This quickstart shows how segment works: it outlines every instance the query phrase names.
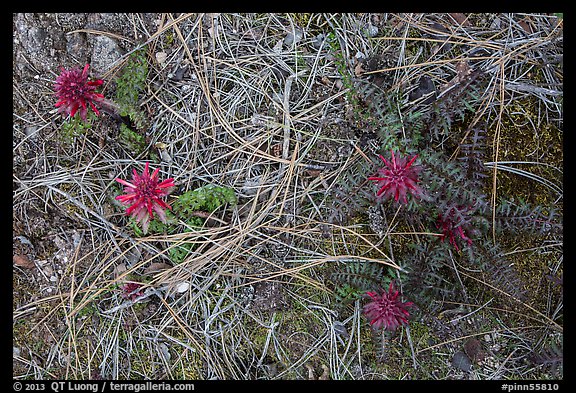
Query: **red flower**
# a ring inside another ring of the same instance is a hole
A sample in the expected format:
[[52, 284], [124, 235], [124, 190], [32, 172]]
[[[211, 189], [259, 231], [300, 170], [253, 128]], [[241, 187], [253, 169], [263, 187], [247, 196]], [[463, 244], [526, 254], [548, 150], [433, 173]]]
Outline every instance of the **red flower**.
[[393, 331], [400, 326], [408, 323], [407, 318], [410, 314], [406, 309], [414, 304], [411, 302], [401, 302], [398, 298], [400, 294], [393, 286], [393, 282], [391, 282], [388, 291], [381, 289], [380, 293], [374, 292], [365, 292], [373, 301], [364, 306], [363, 311], [366, 316], [370, 321], [370, 324], [376, 329], [382, 328]]
[[146, 233], [151, 219], [153, 218], [153, 212], [156, 212], [160, 220], [165, 223], [166, 219], [165, 208], [171, 209], [168, 203], [164, 202], [161, 198], [167, 196], [171, 190], [171, 188], [175, 186], [173, 177], [160, 182], [158, 178], [159, 168], [154, 171], [151, 176], [149, 173], [149, 165], [147, 162], [141, 176], [133, 169], [133, 178], [131, 183], [118, 178], [115, 179], [124, 186], [124, 194], [115, 198], [125, 205], [130, 205], [126, 211], [126, 215], [132, 215], [136, 221], [141, 223], [144, 233]]
[[418, 156], [414, 156], [408, 161], [409, 157], [400, 157], [396, 158], [393, 151], [391, 151], [392, 159], [389, 163], [381, 154], [379, 156], [385, 164], [385, 167], [378, 169], [379, 176], [368, 177], [368, 180], [376, 181], [377, 185], [380, 189], [376, 194], [378, 198], [383, 195], [385, 199], [393, 197], [397, 203], [400, 198], [403, 203], [407, 203], [406, 193], [409, 193], [416, 197], [421, 196], [422, 191], [418, 185], [419, 179], [420, 166], [413, 164]]
[[88, 72], [89, 64], [86, 64], [83, 70], [77, 68], [69, 70], [62, 69], [61, 74], [56, 78], [56, 82], [54, 88], [58, 101], [55, 106], [58, 107], [59, 112], [68, 114], [73, 118], [78, 111], [82, 120], [86, 121], [87, 109], [88, 111], [87, 103], [98, 116], [99, 112], [94, 103], [104, 100], [104, 95], [95, 92], [96, 87], [101, 86], [104, 82], [100, 79], [92, 81], [88, 81]]
[[143, 295], [145, 293], [141, 290], [138, 289], [142, 287], [140, 283], [129, 282], [119, 287], [122, 291], [121, 296], [126, 299], [134, 300], [139, 296]]
[[443, 232], [440, 238], [443, 242], [447, 238], [449, 239], [449, 243], [453, 245], [458, 252], [459, 250], [457, 241], [457, 237], [468, 243], [468, 245], [472, 245], [472, 240], [467, 235], [464, 226], [469, 227], [467, 224], [460, 219], [457, 219], [458, 216], [465, 216], [469, 209], [464, 207], [452, 207], [446, 215], [439, 214], [436, 227]]

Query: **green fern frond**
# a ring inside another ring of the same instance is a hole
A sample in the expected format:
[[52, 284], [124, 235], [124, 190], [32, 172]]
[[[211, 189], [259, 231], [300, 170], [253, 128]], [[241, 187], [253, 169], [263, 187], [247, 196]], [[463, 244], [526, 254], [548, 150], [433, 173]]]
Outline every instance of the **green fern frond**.
[[234, 189], [210, 184], [187, 192], [179, 196], [177, 200], [173, 204], [173, 210], [176, 215], [185, 222], [189, 222], [196, 227], [199, 217], [193, 213], [200, 211], [211, 213], [215, 211], [222, 206], [226, 204], [235, 205], [237, 200]]

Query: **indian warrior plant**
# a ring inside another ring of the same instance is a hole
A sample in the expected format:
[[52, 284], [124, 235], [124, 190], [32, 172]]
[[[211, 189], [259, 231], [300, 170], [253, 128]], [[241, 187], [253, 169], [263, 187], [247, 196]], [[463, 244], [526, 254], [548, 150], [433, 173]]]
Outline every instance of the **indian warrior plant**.
[[[409, 202], [408, 195], [422, 209], [434, 209], [438, 207], [433, 198], [429, 193], [430, 189], [425, 189], [421, 183], [424, 178], [428, 180], [428, 176], [422, 176], [424, 168], [421, 164], [417, 163], [418, 155], [404, 155], [397, 151], [391, 150], [389, 160], [382, 155], [378, 155], [384, 165], [377, 169], [376, 175], [368, 177], [368, 180], [374, 181], [377, 188], [376, 195], [376, 202], [381, 203], [389, 201], [397, 205], [406, 206], [407, 211]], [[373, 327], [388, 330], [393, 330], [406, 323], [409, 315], [407, 307], [414, 304], [410, 302], [404, 303], [398, 300], [399, 292], [394, 289], [391, 281], [388, 291], [366, 291], [364, 295], [372, 300], [364, 307], [363, 311]], [[468, 230], [460, 218], [471, 208], [450, 206], [447, 213], [442, 212], [424, 215], [438, 218], [434, 225], [441, 231], [439, 239], [443, 241], [447, 239], [454, 248], [459, 251], [457, 239], [465, 241], [470, 246], [473, 241], [467, 236]]]
[[89, 64], [86, 64], [83, 69], [77, 68], [66, 69], [61, 66], [61, 72], [56, 79], [53, 87], [57, 101], [55, 105], [60, 113], [73, 119], [77, 113], [85, 123], [87, 119], [88, 110], [91, 109], [98, 117], [100, 114], [99, 108], [116, 117], [118, 110], [118, 106], [113, 101], [106, 98], [103, 94], [96, 91], [103, 83], [102, 79], [89, 80]]
[[[163, 233], [172, 234], [178, 231], [189, 232], [202, 227], [208, 217], [220, 207], [229, 204], [236, 205], [236, 197], [233, 189], [227, 187], [210, 184], [191, 190], [177, 196], [171, 205], [164, 200], [175, 188], [174, 179], [159, 180], [159, 169], [154, 170], [151, 175], [149, 165], [147, 162], [141, 175], [134, 170], [131, 182], [116, 177], [116, 181], [124, 186], [124, 194], [116, 196], [116, 200], [127, 206], [126, 215], [131, 216], [131, 223], [135, 236]], [[186, 256], [193, 250], [194, 243], [169, 247], [169, 254], [174, 263], [181, 263]]]
[[[420, 236], [417, 242], [406, 247], [407, 255], [398, 256], [409, 272], [404, 288], [414, 297], [421, 288], [433, 288], [437, 290], [453, 290], [451, 275], [454, 257], [462, 263], [483, 271], [502, 289], [519, 299], [523, 298], [522, 285], [518, 284], [515, 272], [492, 241], [489, 230], [491, 211], [489, 202], [483, 192], [483, 167], [477, 163], [483, 133], [479, 130], [473, 130], [471, 140], [462, 146], [463, 160], [447, 161], [441, 153], [424, 151], [417, 156], [408, 156], [392, 151], [389, 159], [379, 156], [385, 165], [368, 179], [376, 182], [376, 203], [381, 205], [390, 202], [401, 206], [397, 219], [405, 221], [415, 227], [420, 227], [437, 236], [431, 237]], [[497, 233], [524, 233], [528, 235], [551, 234], [555, 229], [552, 210], [546, 215], [545, 209], [518, 203], [514, 208], [505, 200], [501, 200], [495, 210], [494, 226]]]
[[150, 176], [149, 165], [147, 161], [143, 171], [140, 175], [133, 168], [133, 174], [131, 182], [116, 177], [116, 181], [124, 186], [124, 194], [116, 197], [116, 200], [127, 206], [126, 215], [130, 215], [134, 218], [136, 222], [141, 224], [144, 233], [147, 233], [150, 222], [154, 217], [154, 212], [163, 223], [167, 222], [166, 209], [171, 209], [171, 206], [163, 200], [175, 187], [174, 180], [175, 179], [171, 178], [161, 181], [158, 176], [160, 168], [155, 169]]
[[[415, 163], [419, 155], [405, 156], [391, 150], [391, 156], [389, 160], [379, 154], [380, 159], [384, 162], [384, 166], [378, 169], [376, 175], [368, 177], [368, 180], [375, 181], [378, 189], [376, 193], [377, 203], [382, 203], [388, 200], [392, 200], [397, 204], [405, 205], [409, 210], [407, 194], [411, 196], [418, 206], [421, 212], [426, 212], [425, 216], [437, 218], [433, 224], [434, 228], [441, 232], [438, 237], [443, 241], [447, 240], [454, 247], [456, 251], [460, 250], [459, 243], [472, 244], [471, 234], [477, 234], [472, 218], [479, 213], [486, 204], [481, 195], [469, 192], [462, 196], [455, 188], [444, 182], [437, 182], [431, 174], [434, 170], [428, 167], [425, 172], [421, 164]], [[439, 161], [439, 157], [431, 157], [427, 161]], [[431, 183], [424, 185], [420, 183]]]
[[[368, 177], [368, 180], [374, 181], [378, 188], [375, 196], [381, 200], [392, 200], [396, 203], [408, 204], [407, 194], [416, 199], [422, 198], [425, 194], [419, 184], [422, 167], [415, 162], [419, 155], [409, 156], [403, 156], [391, 150], [391, 156], [390, 161], [380, 154], [379, 157], [385, 165], [377, 170], [377, 175]], [[400, 292], [394, 288], [394, 284], [391, 280], [388, 290], [380, 289], [376, 291], [366, 291], [364, 296], [371, 299], [364, 307], [363, 311], [373, 328], [394, 331], [399, 327], [408, 323], [409, 312], [408, 307], [413, 306], [413, 302], [401, 302], [400, 297]]]
[[412, 302], [403, 302], [400, 298], [400, 292], [394, 288], [394, 284], [391, 280], [388, 290], [382, 289], [378, 291], [367, 291], [365, 295], [371, 299], [363, 308], [363, 312], [374, 329], [382, 329], [390, 331], [394, 331], [399, 327], [408, 323], [409, 313], [408, 308], [414, 305]]
[[[402, 119], [390, 115], [393, 111], [373, 107], [374, 117], [382, 120], [377, 132], [382, 150], [391, 152], [379, 156], [380, 167], [374, 168], [374, 163], [351, 171], [350, 177], [356, 182], [346, 181], [336, 196], [346, 203], [336, 204], [344, 212], [337, 217], [352, 217], [368, 210], [371, 227], [387, 232], [387, 213], [394, 214], [394, 223], [433, 234], [414, 236], [395, 253], [398, 264], [403, 267], [402, 290], [422, 313], [434, 313], [443, 298], [465, 301], [470, 294], [464, 286], [457, 285], [462, 277], [455, 276], [454, 263], [459, 264], [470, 270], [468, 274], [490, 284], [489, 289], [502, 307], [515, 306], [526, 299], [524, 278], [503, 251], [500, 239], [515, 236], [531, 239], [546, 236], [562, 236], [561, 216], [554, 205], [534, 205], [507, 193], [501, 193], [493, 206], [485, 194], [490, 186], [486, 180], [488, 174], [484, 164], [489, 147], [485, 140], [486, 129], [463, 127], [457, 136], [453, 123], [466, 123], [465, 112], [473, 103], [482, 81], [479, 73], [471, 73], [464, 81], [431, 105], [431, 110], [424, 108], [409, 110]], [[376, 324], [374, 303], [383, 293], [364, 287], [362, 293], [372, 306], [364, 308], [364, 314], [373, 325], [386, 329], [387, 324]], [[450, 159], [444, 151], [438, 151], [437, 146], [458, 148]], [[378, 279], [382, 276], [363, 268], [361, 274]], [[372, 187], [364, 187], [366, 179], [375, 183]], [[357, 179], [358, 175], [371, 171], [370, 175]], [[374, 100], [371, 102], [389, 102], [386, 100]], [[373, 219], [371, 212], [379, 213]], [[335, 279], [336, 286], [343, 285]], [[447, 130], [451, 130], [450, 139]]]
[[93, 110], [96, 115], [100, 115], [96, 105], [105, 100], [104, 95], [96, 92], [96, 88], [103, 84], [103, 80], [99, 79], [88, 81], [88, 75], [89, 63], [81, 71], [79, 68], [67, 69], [61, 68], [61, 73], [56, 79], [54, 86], [54, 90], [58, 101], [55, 105], [60, 113], [73, 117], [78, 113], [82, 120], [86, 121], [86, 117], [89, 107]]
[[418, 197], [422, 195], [422, 189], [418, 186], [419, 178], [419, 173], [421, 169], [419, 165], [413, 165], [418, 156], [408, 157], [396, 157], [394, 151], [391, 149], [391, 160], [389, 161], [381, 155], [379, 155], [380, 159], [385, 163], [384, 167], [378, 169], [378, 175], [369, 177], [368, 179], [376, 182], [379, 189], [376, 194], [377, 197], [382, 197], [385, 199], [393, 198], [395, 202], [407, 203], [407, 193], [414, 197]]

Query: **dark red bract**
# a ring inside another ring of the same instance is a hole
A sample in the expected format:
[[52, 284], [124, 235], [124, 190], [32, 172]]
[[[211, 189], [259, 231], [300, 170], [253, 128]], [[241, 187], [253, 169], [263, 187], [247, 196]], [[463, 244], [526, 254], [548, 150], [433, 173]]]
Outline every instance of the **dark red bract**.
[[380, 293], [376, 292], [365, 292], [373, 300], [364, 306], [363, 311], [366, 317], [370, 320], [370, 324], [376, 329], [384, 328], [382, 329], [392, 331], [400, 326], [408, 323], [409, 311], [406, 309], [414, 304], [411, 302], [403, 302], [399, 299], [400, 293], [393, 286], [393, 282], [391, 282], [388, 291], [381, 289]]
[[119, 287], [122, 291], [121, 296], [126, 299], [134, 300], [138, 297], [144, 294], [144, 292], [139, 289], [143, 286], [141, 284], [132, 282], [129, 282]]
[[448, 239], [450, 244], [452, 244], [457, 251], [459, 251], [458, 243], [458, 239], [465, 241], [468, 245], [472, 245], [472, 239], [469, 238], [464, 227], [466, 225], [456, 217], [466, 215], [468, 209], [464, 207], [451, 207], [446, 215], [439, 214], [436, 227], [443, 232], [440, 238], [443, 241]]
[[147, 233], [148, 227], [151, 219], [153, 219], [153, 212], [155, 212], [161, 221], [165, 223], [166, 219], [165, 209], [171, 209], [168, 203], [164, 202], [161, 198], [167, 196], [171, 190], [175, 186], [173, 177], [163, 181], [158, 180], [159, 167], [150, 176], [149, 171], [149, 164], [146, 162], [144, 172], [140, 175], [133, 169], [133, 174], [132, 183], [118, 178], [115, 179], [124, 186], [124, 194], [115, 198], [125, 205], [129, 205], [126, 214], [134, 216], [135, 221], [141, 223], [144, 233]]
[[89, 64], [86, 64], [82, 71], [78, 68], [67, 70], [63, 68], [61, 73], [56, 79], [54, 88], [58, 101], [55, 106], [58, 108], [59, 112], [67, 114], [72, 118], [78, 112], [82, 120], [86, 121], [87, 110], [89, 105], [98, 116], [99, 112], [94, 104], [104, 99], [103, 95], [95, 92], [96, 87], [101, 86], [104, 82], [100, 79], [92, 81], [88, 81], [88, 72]]
[[407, 204], [407, 192], [416, 197], [422, 196], [422, 189], [418, 186], [419, 178], [420, 166], [413, 165], [418, 155], [411, 157], [396, 157], [393, 150], [391, 153], [391, 161], [386, 160], [382, 155], [378, 155], [386, 165], [382, 168], [378, 169], [378, 176], [369, 177], [368, 180], [376, 181], [379, 188], [376, 194], [378, 198], [382, 196], [386, 199], [393, 198], [396, 202], [400, 201]]

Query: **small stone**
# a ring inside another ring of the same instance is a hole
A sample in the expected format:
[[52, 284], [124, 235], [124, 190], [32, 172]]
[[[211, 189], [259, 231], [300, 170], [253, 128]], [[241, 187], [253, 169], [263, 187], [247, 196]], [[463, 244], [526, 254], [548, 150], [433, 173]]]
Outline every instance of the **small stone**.
[[471, 361], [466, 354], [462, 351], [459, 351], [454, 354], [452, 361], [452, 366], [466, 372], [470, 371], [472, 367], [472, 363]]
[[345, 326], [339, 321], [334, 321], [333, 326], [334, 330], [337, 334], [342, 336], [347, 339], [349, 338], [349, 334], [347, 331]]
[[326, 36], [325, 35], [321, 33], [316, 36], [313, 41], [312, 44], [315, 49], [320, 49], [322, 45], [326, 38]]
[[34, 262], [29, 260], [29, 258], [25, 255], [14, 255], [13, 258], [13, 263], [18, 266], [21, 267], [25, 268], [30, 269], [34, 268], [35, 266]]
[[114, 269], [114, 275], [115, 277], [119, 277], [122, 274], [127, 270], [126, 265], [123, 263], [119, 263]]
[[183, 293], [186, 292], [190, 288], [190, 284], [186, 282], [184, 282], [180, 284], [176, 287], [176, 291], [179, 293]]
[[160, 343], [158, 346], [162, 355], [162, 356], [167, 363], [171, 358], [171, 354], [170, 354], [168, 346], [164, 343]]
[[87, 43], [85, 37], [80, 33], [66, 34], [66, 49], [67, 53], [75, 57], [80, 58], [85, 58], [87, 55]]
[[167, 57], [167, 56], [166, 52], [157, 52], [155, 55], [156, 61], [161, 65], [166, 61]]
[[242, 188], [242, 193], [248, 196], [256, 195], [260, 186], [262, 181], [260, 176], [254, 176], [256, 177], [246, 179]]
[[283, 40], [279, 40], [274, 46], [272, 49], [273, 52], [278, 54], [281, 53], [282, 49], [282, 46]]
[[24, 128], [24, 131], [25, 135], [31, 139], [35, 139], [37, 135], [38, 127], [34, 126], [28, 126]]
[[365, 32], [368, 37], [375, 37], [378, 33], [378, 27], [375, 26], [370, 23], [365, 27]]
[[288, 33], [284, 39], [283, 44], [288, 47], [299, 42], [303, 37], [303, 33], [302, 31], [298, 29], [294, 29], [293, 31], [288, 32]]
[[127, 260], [130, 266], [131, 265], [136, 263], [140, 260], [141, 256], [141, 253], [139, 249], [138, 248], [134, 248], [130, 250], [125, 254]]
[[122, 57], [122, 51], [117, 42], [112, 38], [105, 36], [97, 36], [95, 39], [93, 48], [91, 65], [97, 73], [104, 73], [110, 69], [112, 65]]
[[170, 163], [172, 162], [172, 159], [170, 155], [166, 150], [162, 149], [159, 150], [161, 159], [163, 162]]

